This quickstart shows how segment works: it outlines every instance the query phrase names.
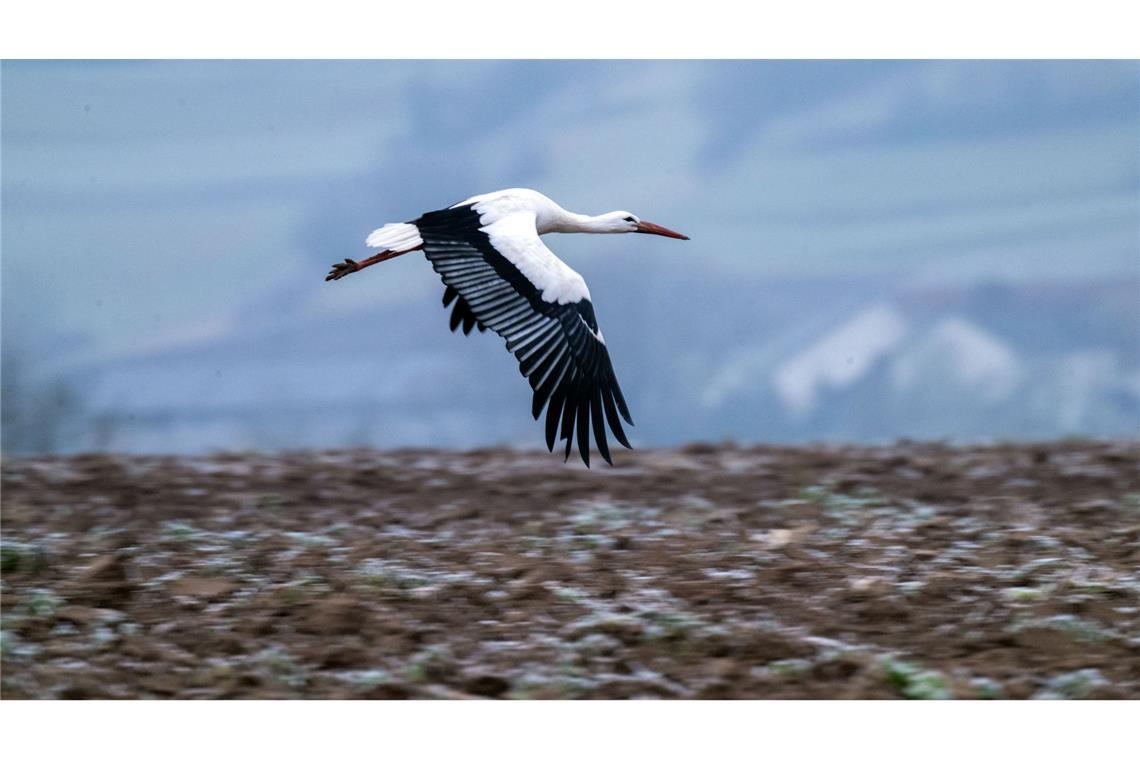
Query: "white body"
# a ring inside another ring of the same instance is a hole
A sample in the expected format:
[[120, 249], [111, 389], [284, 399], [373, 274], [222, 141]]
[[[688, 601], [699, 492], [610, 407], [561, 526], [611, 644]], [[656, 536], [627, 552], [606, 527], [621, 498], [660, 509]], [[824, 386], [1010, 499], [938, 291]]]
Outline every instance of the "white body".
[[[627, 212], [617, 211], [593, 217], [567, 211], [542, 193], [524, 188], [514, 188], [471, 197], [452, 207], [471, 206], [480, 214], [480, 221], [493, 246], [537, 287], [546, 302], [563, 304], [588, 300], [590, 295], [584, 279], [554, 254], [538, 236], [552, 232], [579, 232], [610, 233], [629, 232], [637, 218]], [[365, 243], [371, 247], [398, 252], [414, 250], [423, 244], [416, 225], [409, 223], [386, 224], [369, 235]]]

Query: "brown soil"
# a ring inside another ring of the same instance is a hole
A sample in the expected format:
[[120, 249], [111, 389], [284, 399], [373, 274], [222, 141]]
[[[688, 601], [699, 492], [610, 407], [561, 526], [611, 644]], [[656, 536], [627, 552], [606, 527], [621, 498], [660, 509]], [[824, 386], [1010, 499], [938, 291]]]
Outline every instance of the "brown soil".
[[3, 698], [627, 698], [1140, 697], [1140, 443], [1060, 443], [964, 447], [909, 443], [888, 447], [742, 448], [724, 444], [618, 454], [618, 467], [588, 471], [546, 455], [502, 450], [230, 454], [199, 458], [93, 456], [8, 461], [3, 464]]

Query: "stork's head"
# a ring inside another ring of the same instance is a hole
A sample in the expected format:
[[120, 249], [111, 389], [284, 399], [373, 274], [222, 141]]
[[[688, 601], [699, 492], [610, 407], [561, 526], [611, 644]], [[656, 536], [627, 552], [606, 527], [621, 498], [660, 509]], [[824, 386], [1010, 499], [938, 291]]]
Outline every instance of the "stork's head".
[[612, 233], [627, 233], [634, 232], [659, 235], [688, 241], [689, 237], [654, 223], [642, 220], [630, 212], [619, 210], [604, 214], [596, 218], [601, 222], [598, 231]]

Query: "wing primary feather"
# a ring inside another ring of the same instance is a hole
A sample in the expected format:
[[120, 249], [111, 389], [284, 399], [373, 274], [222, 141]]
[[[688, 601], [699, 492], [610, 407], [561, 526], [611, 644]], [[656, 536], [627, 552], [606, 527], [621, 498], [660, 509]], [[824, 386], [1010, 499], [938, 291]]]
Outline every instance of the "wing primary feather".
[[561, 418], [562, 409], [565, 398], [559, 387], [552, 396], [547, 410], [546, 429], [545, 429], [548, 451], [552, 452], [558, 430], [558, 424]]
[[568, 362], [563, 361], [559, 366], [553, 367], [548, 375], [543, 377], [542, 382], [534, 387], [534, 397], [532, 403], [532, 414], [537, 420], [543, 406], [561, 384], [562, 379], [568, 368]]
[[514, 352], [517, 360], [520, 362], [520, 367], [537, 355], [541, 355], [550, 350], [552, 345], [557, 345], [561, 340], [561, 336], [556, 333], [544, 336], [541, 340], [530, 343], [526, 346], [518, 349]]
[[503, 303], [494, 305], [494, 307], [485, 306], [486, 316], [486, 320], [497, 319], [503, 324], [509, 323], [525, 313], [533, 313], [529, 303], [524, 301], [521, 303], [516, 303], [509, 299], [504, 299]]
[[473, 274], [455, 276], [445, 273], [447, 284], [451, 285], [458, 290], [461, 289], [473, 291], [476, 287], [491, 285], [500, 281], [494, 274], [487, 274], [480, 271]]
[[615, 399], [622, 416], [630, 425], [634, 424], [626, 403], [617, 380], [613, 372], [612, 367], [608, 367], [607, 379], [612, 387]]
[[539, 315], [535, 315], [534, 321], [525, 332], [521, 333], [514, 338], [508, 340], [506, 346], [508, 351], [515, 352], [521, 349], [535, 341], [544, 337], [548, 332], [557, 328], [558, 323], [551, 320], [544, 319]]
[[600, 454], [609, 465], [613, 465], [606, 438], [601, 398], [602, 390], [597, 388], [591, 398], [591, 412], [595, 441]]
[[525, 376], [530, 376], [533, 370], [544, 362], [555, 352], [560, 348], [560, 342], [555, 335], [554, 337], [519, 359], [520, 369]]
[[619, 416], [614, 404], [610, 388], [605, 387], [601, 390], [607, 419], [616, 439], [625, 447], [631, 449], [632, 448], [622, 428]]
[[577, 433], [579, 453], [585, 465], [589, 468], [590, 464], [590, 435], [589, 431], [590, 401], [586, 395], [582, 395], [579, 401], [577, 417]]
[[543, 361], [528, 378], [532, 388], [536, 391], [545, 390], [549, 392], [553, 387], [553, 382], [557, 374], [564, 370], [564, 359], [566, 351], [564, 347], [559, 347], [557, 354], [552, 354]]
[[576, 401], [572, 392], [568, 389], [567, 397], [562, 412], [562, 423], [561, 438], [566, 441], [565, 450], [564, 461], [568, 461], [569, 456], [573, 445], [573, 428], [576, 411]]
[[454, 261], [445, 261], [441, 262], [437, 261], [439, 271], [453, 277], [456, 277], [462, 274], [469, 274], [477, 272], [487, 273], [487, 265], [483, 262], [473, 262], [461, 259]]

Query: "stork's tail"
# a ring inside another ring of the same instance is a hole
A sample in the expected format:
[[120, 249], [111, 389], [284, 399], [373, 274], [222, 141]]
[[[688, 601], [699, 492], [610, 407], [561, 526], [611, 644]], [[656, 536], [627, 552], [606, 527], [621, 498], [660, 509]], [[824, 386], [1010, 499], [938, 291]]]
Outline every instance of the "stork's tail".
[[371, 233], [366, 240], [367, 246], [397, 253], [403, 253], [420, 248], [423, 244], [418, 227], [410, 223], [389, 223]]

